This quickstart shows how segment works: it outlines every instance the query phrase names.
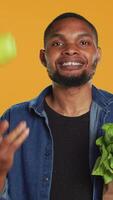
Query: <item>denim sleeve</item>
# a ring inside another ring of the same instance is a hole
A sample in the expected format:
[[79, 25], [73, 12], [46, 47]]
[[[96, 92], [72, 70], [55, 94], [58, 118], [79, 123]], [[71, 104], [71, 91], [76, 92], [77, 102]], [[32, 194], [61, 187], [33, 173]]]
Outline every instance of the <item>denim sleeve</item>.
[[2, 192], [0, 192], [0, 200], [11, 200], [8, 194], [8, 180], [6, 179], [4, 187]]

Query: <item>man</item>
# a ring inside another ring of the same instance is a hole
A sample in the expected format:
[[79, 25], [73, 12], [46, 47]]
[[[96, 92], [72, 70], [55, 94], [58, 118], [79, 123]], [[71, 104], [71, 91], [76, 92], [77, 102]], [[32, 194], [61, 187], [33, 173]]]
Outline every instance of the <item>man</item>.
[[[44, 36], [44, 48], [40, 52], [40, 58], [42, 63], [47, 69], [48, 74], [52, 81], [52, 85], [47, 88], [35, 99], [29, 102], [22, 103], [14, 106], [7, 111], [2, 118], [2, 120], [7, 119], [1, 123], [0, 154], [0, 183], [1, 199], [24, 200], [101, 200], [103, 191], [103, 181], [101, 177], [94, 177], [90, 175], [99, 152], [95, 144], [95, 140], [103, 134], [101, 128], [104, 122], [113, 122], [113, 95], [107, 92], [98, 89], [92, 85], [91, 79], [95, 73], [96, 67], [100, 59], [101, 51], [98, 45], [98, 37], [96, 29], [90, 22], [80, 15], [73, 13], [64, 13], [51, 22], [51, 24], [46, 28]], [[3, 138], [3, 134], [7, 129], [7, 132]]]

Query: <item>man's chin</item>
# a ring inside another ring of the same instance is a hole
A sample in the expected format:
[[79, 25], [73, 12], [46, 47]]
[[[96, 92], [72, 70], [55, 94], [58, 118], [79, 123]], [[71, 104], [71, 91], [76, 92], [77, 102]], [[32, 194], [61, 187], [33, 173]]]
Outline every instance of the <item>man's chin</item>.
[[90, 75], [85, 72], [78, 76], [65, 76], [60, 74], [56, 72], [55, 73], [51, 75], [49, 74], [50, 79], [54, 82], [60, 85], [67, 87], [78, 87], [83, 85], [87, 83], [92, 77], [92, 75]]

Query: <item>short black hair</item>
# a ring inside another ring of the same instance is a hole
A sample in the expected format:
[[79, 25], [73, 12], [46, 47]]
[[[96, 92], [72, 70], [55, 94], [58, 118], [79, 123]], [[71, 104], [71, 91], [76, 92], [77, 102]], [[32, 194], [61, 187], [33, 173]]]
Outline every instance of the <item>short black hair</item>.
[[86, 23], [88, 26], [92, 31], [95, 36], [97, 47], [98, 45], [98, 34], [96, 29], [95, 26], [84, 17], [76, 13], [66, 12], [68, 13], [64, 13], [56, 17], [47, 27], [44, 32], [44, 46], [46, 44], [46, 40], [52, 29], [52, 26], [57, 22], [61, 20], [66, 18], [70, 18], [70, 17], [78, 19]]

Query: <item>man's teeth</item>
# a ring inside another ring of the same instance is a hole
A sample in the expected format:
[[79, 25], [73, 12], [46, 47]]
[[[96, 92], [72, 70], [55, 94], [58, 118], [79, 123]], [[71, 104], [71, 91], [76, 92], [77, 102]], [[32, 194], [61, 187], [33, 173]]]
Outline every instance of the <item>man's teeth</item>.
[[76, 66], [78, 66], [79, 64], [79, 66], [84, 64], [77, 62], [65, 62], [64, 61], [63, 66], [73, 66], [71, 65]]

